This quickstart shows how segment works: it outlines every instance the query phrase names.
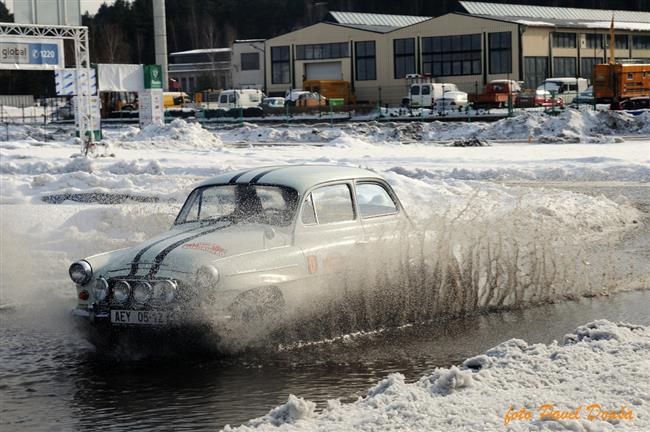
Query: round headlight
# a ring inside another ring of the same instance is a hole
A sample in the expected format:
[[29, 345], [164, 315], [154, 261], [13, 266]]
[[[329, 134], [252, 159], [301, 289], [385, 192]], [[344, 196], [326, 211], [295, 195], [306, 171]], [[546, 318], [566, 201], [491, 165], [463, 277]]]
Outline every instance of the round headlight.
[[69, 269], [69, 274], [71, 279], [77, 284], [81, 285], [85, 284], [91, 280], [92, 276], [92, 269], [89, 263], [83, 259], [72, 264]]
[[113, 300], [117, 303], [123, 303], [127, 301], [131, 292], [131, 288], [128, 282], [121, 280], [114, 285], [113, 290]]
[[176, 295], [176, 282], [169, 280], [162, 280], [156, 282], [153, 287], [153, 296], [155, 300], [160, 302], [169, 303], [175, 299]]
[[151, 299], [153, 292], [152, 286], [148, 282], [140, 281], [135, 283], [133, 287], [133, 296], [134, 300], [138, 303], [143, 304], [147, 302]]
[[109, 291], [109, 285], [107, 281], [103, 277], [99, 277], [95, 282], [93, 289], [93, 294], [96, 301], [102, 301], [106, 299], [108, 295]]
[[196, 273], [196, 282], [199, 288], [206, 289], [213, 288], [218, 283], [219, 279], [219, 272], [215, 267], [211, 266], [201, 266]]

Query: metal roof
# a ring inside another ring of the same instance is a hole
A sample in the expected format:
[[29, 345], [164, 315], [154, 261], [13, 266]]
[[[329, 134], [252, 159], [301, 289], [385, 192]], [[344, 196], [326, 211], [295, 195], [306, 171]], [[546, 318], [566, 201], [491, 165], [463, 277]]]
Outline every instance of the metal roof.
[[292, 188], [302, 195], [311, 187], [326, 182], [361, 178], [382, 179], [382, 177], [374, 172], [359, 168], [329, 165], [288, 165], [286, 166], [273, 166], [237, 171], [220, 175], [202, 182], [199, 186], [227, 184], [246, 184], [252, 182], [262, 184], [284, 185]]
[[170, 56], [185, 55], [204, 54], [225, 53], [233, 51], [231, 48], [208, 48], [206, 49], [196, 49], [187, 51], [175, 52], [169, 54]]
[[512, 4], [489, 3], [468, 1], [460, 1], [461, 6], [471, 15], [479, 15], [490, 16], [496, 18], [505, 18], [509, 20], [514, 17], [521, 18], [530, 18], [534, 20], [546, 19], [550, 20], [581, 21], [605, 21], [610, 22], [613, 13], [616, 27], [616, 22], [650, 23], [650, 12], [642, 12], [622, 10], [613, 10], [555, 7], [539, 6]]
[[394, 29], [409, 26], [429, 19], [432, 17], [420, 16], [397, 15], [368, 13], [348, 12], [330, 11], [329, 16], [331, 20], [326, 19], [326, 21], [332, 21], [339, 24], [354, 26], [364, 26], [386, 28], [386, 27]]

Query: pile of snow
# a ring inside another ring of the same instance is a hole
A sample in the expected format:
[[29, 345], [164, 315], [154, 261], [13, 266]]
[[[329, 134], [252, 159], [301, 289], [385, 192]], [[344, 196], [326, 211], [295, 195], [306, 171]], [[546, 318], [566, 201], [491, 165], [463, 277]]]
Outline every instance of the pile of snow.
[[[648, 390], [650, 370], [647, 366], [650, 355], [650, 327], [646, 327], [600, 320], [578, 328], [565, 336], [562, 344], [529, 344], [522, 340], [512, 339], [466, 361], [460, 366], [441, 368], [413, 383], [406, 383], [403, 374], [392, 374], [369, 390], [366, 396], [352, 403], [342, 403], [338, 400], [330, 400], [322, 412], [316, 413], [315, 404], [290, 394], [287, 403], [272, 410], [266, 415], [236, 428], [226, 426], [225, 431], [386, 431], [391, 430], [446, 431], [595, 431], [616, 430], [637, 431], [650, 429], [650, 398]], [[572, 414], [572, 418], [562, 419], [548, 415], [553, 410]], [[552, 404], [553, 408], [544, 408], [544, 404]]]
[[515, 116], [494, 122], [475, 121], [470, 123], [435, 121], [428, 123], [415, 121], [411, 122], [372, 122], [338, 124], [334, 127], [327, 123], [311, 125], [286, 125], [275, 127], [263, 126], [247, 123], [240, 127], [231, 127], [214, 132], [225, 142], [268, 143], [331, 143], [335, 145], [352, 146], [361, 143], [381, 145], [387, 143], [443, 142], [465, 139], [472, 139], [505, 141], [517, 140], [526, 142], [530, 139], [533, 143], [597, 143], [617, 141], [619, 136], [650, 134], [650, 111], [636, 116], [623, 112], [605, 110], [603, 111], [568, 109], [557, 115], [550, 115], [540, 111], [528, 111], [518, 112]]
[[513, 117], [503, 119], [492, 123], [477, 122], [465, 124], [435, 121], [425, 126], [422, 139], [434, 141], [438, 140], [447, 141], [464, 138], [473, 138], [493, 140], [517, 140], [526, 141], [530, 138], [532, 142], [545, 143], [589, 143], [612, 142], [612, 137], [650, 133], [650, 113], [646, 113], [636, 116], [616, 111], [597, 111], [591, 110], [583, 111], [568, 109], [557, 115], [550, 115], [543, 112], [533, 111], [520, 112]]
[[139, 148], [148, 147], [174, 149], [186, 147], [205, 149], [221, 148], [223, 144], [221, 140], [213, 133], [205, 129], [198, 123], [189, 123], [181, 119], [176, 119], [168, 124], [151, 124], [142, 129], [134, 128], [122, 137], [122, 142], [118, 144], [124, 148]]
[[49, 131], [38, 126], [17, 124], [8, 124], [1, 128], [0, 129], [0, 141], [22, 141], [37, 142], [47, 140], [53, 128], [52, 127]]

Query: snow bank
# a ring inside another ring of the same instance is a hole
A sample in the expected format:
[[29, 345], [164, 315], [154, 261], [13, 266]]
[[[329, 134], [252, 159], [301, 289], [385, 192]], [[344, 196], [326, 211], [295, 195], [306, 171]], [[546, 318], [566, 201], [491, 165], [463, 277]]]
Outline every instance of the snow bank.
[[650, 134], [650, 112], [635, 116], [623, 112], [568, 109], [555, 116], [538, 111], [527, 111], [519, 112], [513, 117], [493, 122], [474, 121], [470, 123], [434, 121], [429, 123], [417, 122], [370, 122], [337, 124], [335, 128], [326, 123], [307, 126], [301, 124], [275, 127], [257, 125], [248, 123], [238, 128], [231, 127], [214, 132], [225, 142], [268, 143], [334, 143], [352, 145], [356, 142], [379, 145], [387, 143], [436, 142], [473, 138], [489, 140], [517, 140], [527, 142], [529, 138], [536, 143], [593, 143], [612, 142], [616, 137], [629, 135]]
[[492, 123], [479, 122], [466, 124], [437, 122], [433, 122], [425, 127], [423, 137], [428, 140], [441, 140], [445, 141], [463, 138], [475, 138], [493, 140], [517, 140], [526, 141], [530, 138], [532, 142], [545, 143], [592, 143], [611, 142], [615, 136], [627, 135], [646, 134], [650, 133], [650, 113], [646, 113], [636, 116], [616, 111], [583, 111], [568, 109], [557, 115], [549, 115], [542, 112], [522, 112], [510, 118], [506, 118]]
[[127, 133], [122, 138], [122, 142], [118, 144], [124, 148], [144, 148], [148, 147], [159, 148], [176, 149], [186, 147], [206, 149], [220, 148], [223, 143], [216, 135], [205, 129], [198, 123], [189, 123], [181, 119], [176, 119], [168, 124], [151, 124], [140, 130], [136, 128]]
[[[290, 395], [287, 403], [270, 411], [267, 415], [236, 428], [225, 426], [225, 431], [377, 431], [406, 430], [429, 431], [572, 431], [583, 432], [615, 430], [637, 431], [650, 429], [650, 363], [650, 328], [600, 320], [580, 327], [565, 337], [563, 344], [530, 344], [518, 339], [509, 340], [476, 357], [468, 359], [460, 366], [441, 368], [413, 383], [406, 383], [403, 374], [392, 374], [369, 390], [366, 396], [352, 403], [342, 403], [337, 400], [329, 401], [323, 412], [317, 413], [312, 402]], [[552, 403], [553, 409], [572, 414], [573, 419], [557, 419], [547, 415], [552, 410], [541, 406]], [[600, 404], [599, 410], [592, 404]]]

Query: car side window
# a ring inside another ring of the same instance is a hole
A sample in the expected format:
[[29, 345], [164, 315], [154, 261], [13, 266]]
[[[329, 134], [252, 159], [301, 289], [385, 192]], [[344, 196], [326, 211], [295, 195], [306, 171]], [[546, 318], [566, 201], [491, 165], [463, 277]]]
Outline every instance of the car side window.
[[227, 103], [228, 101], [228, 95], [226, 94], [222, 94], [220, 97], [220, 103]]
[[398, 212], [397, 206], [386, 189], [381, 185], [377, 183], [357, 183], [356, 188], [357, 202], [359, 209], [362, 218], [366, 218], [394, 214]]
[[311, 193], [303, 200], [302, 215], [302, 220], [303, 224], [308, 225], [317, 223], [313, 202]]
[[347, 184], [335, 184], [337, 185], [324, 186], [313, 191], [311, 195], [318, 223], [323, 224], [346, 221], [350, 221], [355, 219], [354, 209], [352, 201], [352, 197], [350, 189]]

